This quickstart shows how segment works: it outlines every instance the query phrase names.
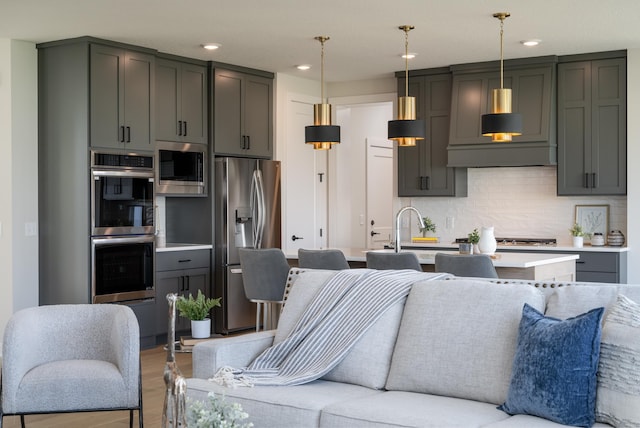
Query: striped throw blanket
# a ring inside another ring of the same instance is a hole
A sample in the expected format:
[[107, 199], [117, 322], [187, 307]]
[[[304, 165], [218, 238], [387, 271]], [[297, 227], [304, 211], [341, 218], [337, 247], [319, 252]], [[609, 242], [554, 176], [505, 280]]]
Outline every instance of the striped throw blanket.
[[383, 315], [386, 310], [407, 296], [415, 281], [441, 279], [450, 274], [425, 273], [412, 270], [345, 270], [337, 273], [320, 289], [286, 339], [267, 349], [260, 355], [245, 369], [221, 368], [211, 380], [225, 386], [282, 385], [298, 385], [318, 379], [334, 368], [348, 353], [352, 347], [373, 323]]

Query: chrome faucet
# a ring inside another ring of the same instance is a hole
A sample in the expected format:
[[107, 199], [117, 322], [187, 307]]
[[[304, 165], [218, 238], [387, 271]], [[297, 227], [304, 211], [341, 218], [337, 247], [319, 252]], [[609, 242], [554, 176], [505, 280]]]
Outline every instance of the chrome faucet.
[[400, 239], [400, 222], [401, 216], [404, 212], [409, 210], [414, 211], [417, 215], [419, 220], [420, 228], [424, 228], [425, 226], [422, 216], [416, 208], [412, 206], [407, 206], [400, 209], [396, 215], [396, 225], [395, 244], [394, 248], [396, 253], [400, 252], [401, 248]]

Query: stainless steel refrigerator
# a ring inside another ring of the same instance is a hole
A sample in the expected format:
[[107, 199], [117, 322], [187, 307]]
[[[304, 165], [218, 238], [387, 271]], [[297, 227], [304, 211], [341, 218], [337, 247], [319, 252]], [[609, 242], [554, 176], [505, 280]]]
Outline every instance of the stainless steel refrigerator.
[[247, 299], [244, 292], [238, 252], [238, 248], [281, 248], [281, 197], [280, 188], [281, 170], [279, 161], [224, 157], [214, 159], [214, 205], [215, 243], [214, 296], [222, 297], [221, 306], [214, 311], [216, 332], [224, 334], [237, 331], [255, 328], [256, 305]]

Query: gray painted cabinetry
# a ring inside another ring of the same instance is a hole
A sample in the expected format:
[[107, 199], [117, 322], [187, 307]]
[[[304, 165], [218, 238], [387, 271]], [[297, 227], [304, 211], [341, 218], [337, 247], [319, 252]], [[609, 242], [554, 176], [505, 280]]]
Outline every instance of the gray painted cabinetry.
[[155, 57], [151, 54], [115, 47], [96, 44], [90, 44], [91, 73], [90, 84], [90, 114], [91, 146], [118, 149], [141, 150], [152, 150], [154, 141], [151, 127], [152, 121], [154, 82], [154, 67]]
[[157, 58], [156, 62], [155, 109], [156, 116], [155, 125], [157, 140], [207, 144], [207, 134], [208, 130], [206, 110], [207, 90], [207, 70], [205, 65], [162, 58]]
[[558, 195], [626, 195], [626, 58], [607, 58], [572, 62], [566, 62], [558, 64]]
[[551, 165], [556, 163], [555, 106], [555, 75], [556, 57], [545, 57], [509, 61], [505, 62], [504, 78], [504, 88], [512, 88], [512, 112], [521, 114], [523, 119], [523, 132], [521, 136], [515, 137], [511, 143], [492, 143], [490, 137], [481, 136], [481, 116], [491, 111], [491, 91], [500, 87], [499, 63], [470, 64], [450, 66], [453, 73], [448, 165], [478, 167], [503, 166]]
[[[187, 296], [191, 293], [195, 298], [200, 290], [209, 297], [210, 271], [210, 250], [184, 250], [176, 251], [157, 252], [156, 260], [156, 336], [166, 335], [168, 331], [168, 303], [165, 296], [170, 293]], [[190, 325], [190, 320], [176, 315], [176, 331], [189, 335]]]
[[269, 73], [258, 75], [220, 68], [213, 68], [213, 145], [216, 155], [235, 155], [271, 158], [273, 153], [273, 76]]
[[[425, 75], [418, 75], [412, 74], [409, 80], [409, 95], [416, 97], [416, 116], [425, 121], [426, 131], [426, 139], [417, 142], [417, 146], [409, 147], [398, 147], [398, 196], [467, 196], [467, 168], [447, 168], [447, 146], [449, 138], [449, 122], [451, 91], [451, 73], [436, 70], [434, 75], [425, 70]], [[398, 81], [398, 93], [404, 95], [405, 89], [405, 79], [401, 77]]]

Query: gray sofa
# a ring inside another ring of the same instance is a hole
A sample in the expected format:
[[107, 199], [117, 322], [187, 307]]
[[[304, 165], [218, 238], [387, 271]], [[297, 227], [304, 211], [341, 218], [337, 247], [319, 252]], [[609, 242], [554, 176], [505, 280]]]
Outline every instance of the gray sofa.
[[[203, 400], [213, 391], [241, 404], [255, 427], [484, 427], [497, 428], [520, 427], [559, 427], [563, 425], [541, 417], [524, 414], [511, 415], [497, 408], [511, 396], [512, 371], [519, 338], [519, 327], [525, 303], [548, 316], [564, 320], [598, 307], [606, 308], [603, 318], [621, 295], [640, 303], [640, 286], [586, 283], [539, 283], [515, 280], [486, 280], [454, 277], [444, 280], [415, 282], [406, 300], [393, 306], [372, 326], [338, 365], [321, 379], [299, 386], [269, 386], [228, 388], [207, 380], [222, 366], [245, 367], [266, 348], [284, 339], [314, 294], [335, 272], [331, 271], [292, 269], [289, 276], [286, 299], [277, 330], [248, 334], [200, 343], [193, 349], [193, 377], [187, 380], [189, 398]], [[627, 391], [602, 392], [598, 383], [597, 419], [623, 426], [623, 422], [637, 420], [640, 409], [640, 379], [635, 372]], [[628, 344], [630, 349], [640, 351], [640, 336], [632, 336]], [[596, 427], [611, 425], [596, 421]]]

